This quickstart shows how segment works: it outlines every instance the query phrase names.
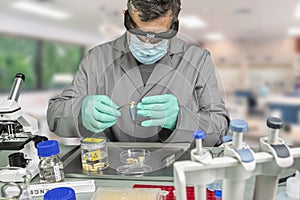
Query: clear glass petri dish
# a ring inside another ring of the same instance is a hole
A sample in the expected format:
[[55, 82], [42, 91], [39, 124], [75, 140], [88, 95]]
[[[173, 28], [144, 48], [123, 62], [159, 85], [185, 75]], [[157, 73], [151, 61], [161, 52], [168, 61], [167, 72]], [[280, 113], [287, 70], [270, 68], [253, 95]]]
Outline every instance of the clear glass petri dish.
[[120, 153], [120, 158], [121, 162], [127, 164], [127, 165], [136, 164], [142, 164], [147, 161], [149, 160], [150, 156], [150, 151], [143, 149], [127, 149], [129, 150], [125, 150]]
[[135, 164], [133, 165], [124, 165], [117, 168], [117, 170], [118, 174], [122, 175], [131, 176], [143, 176], [143, 175], [152, 171], [152, 167], [147, 165], [141, 164]]
[[143, 149], [127, 149], [129, 150], [125, 150], [120, 153], [120, 159], [122, 163], [124, 163], [125, 164], [121, 166], [116, 169], [118, 174], [124, 175], [141, 176], [152, 171], [152, 167], [144, 164], [144, 163], [150, 159], [150, 151]]

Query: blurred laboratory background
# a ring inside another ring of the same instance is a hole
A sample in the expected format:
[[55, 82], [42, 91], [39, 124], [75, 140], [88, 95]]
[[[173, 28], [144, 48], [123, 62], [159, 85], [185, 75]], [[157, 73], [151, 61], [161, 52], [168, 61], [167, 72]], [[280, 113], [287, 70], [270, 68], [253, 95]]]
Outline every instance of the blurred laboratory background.
[[[271, 0], [229, 0], [225, 1], [215, 0], [182, 0], [182, 11], [180, 15], [180, 27], [178, 36], [190, 43], [201, 46], [209, 50], [215, 63], [221, 92], [232, 119], [240, 118], [248, 121], [249, 129], [244, 136], [248, 143], [254, 146], [258, 145], [258, 138], [267, 134], [266, 119], [270, 116], [277, 116], [282, 118], [286, 125], [280, 135], [293, 145], [300, 145], [300, 0], [292, 0], [277, 1]], [[123, 25], [123, 11], [126, 7], [127, 0], [115, 0], [111, 1], [99, 0], [0, 0], [0, 103], [7, 97], [16, 72], [24, 73], [27, 79], [23, 85], [19, 101], [23, 111], [38, 119], [41, 134], [55, 137], [48, 129], [46, 121], [46, 112], [48, 100], [62, 90], [65, 84], [70, 83], [81, 59], [88, 50], [97, 45], [112, 40], [125, 32]]]

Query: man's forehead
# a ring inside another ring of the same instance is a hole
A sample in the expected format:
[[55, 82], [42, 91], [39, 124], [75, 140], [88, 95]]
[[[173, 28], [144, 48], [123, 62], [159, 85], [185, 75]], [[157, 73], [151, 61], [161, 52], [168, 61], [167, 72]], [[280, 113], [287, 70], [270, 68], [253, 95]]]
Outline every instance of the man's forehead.
[[139, 18], [140, 12], [135, 9], [133, 9], [131, 13], [131, 18], [132, 18], [134, 22], [138, 29], [139, 28], [155, 27], [169, 29], [172, 23], [172, 16], [171, 11], [168, 11], [168, 13], [166, 13], [166, 15], [160, 17], [153, 20], [148, 21], [146, 22], [142, 21], [140, 17]]

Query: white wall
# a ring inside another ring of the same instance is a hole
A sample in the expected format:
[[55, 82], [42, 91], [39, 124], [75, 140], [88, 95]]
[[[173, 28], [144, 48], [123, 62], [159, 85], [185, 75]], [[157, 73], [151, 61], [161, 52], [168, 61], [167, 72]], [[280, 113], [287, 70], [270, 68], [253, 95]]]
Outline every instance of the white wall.
[[[206, 43], [205, 47], [210, 51], [215, 62], [226, 91], [229, 92], [238, 89], [255, 89], [267, 81], [267, 82], [271, 83], [271, 87], [274, 87], [274, 91], [281, 92], [292, 90], [292, 88], [294, 77], [296, 55], [294, 51], [295, 47], [294, 38], [272, 38], [274, 39], [250, 41], [233, 41], [225, 40], [223, 41]], [[279, 87], [280, 83], [284, 84], [282, 88]]]

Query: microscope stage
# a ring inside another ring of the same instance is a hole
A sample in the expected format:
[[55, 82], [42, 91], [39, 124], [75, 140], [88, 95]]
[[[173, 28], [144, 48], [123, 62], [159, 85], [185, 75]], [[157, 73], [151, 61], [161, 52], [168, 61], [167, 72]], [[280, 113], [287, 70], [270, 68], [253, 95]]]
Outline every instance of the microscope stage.
[[31, 141], [34, 138], [14, 138], [13, 140], [5, 141], [0, 142], [0, 150], [20, 150], [24, 148], [24, 145]]

